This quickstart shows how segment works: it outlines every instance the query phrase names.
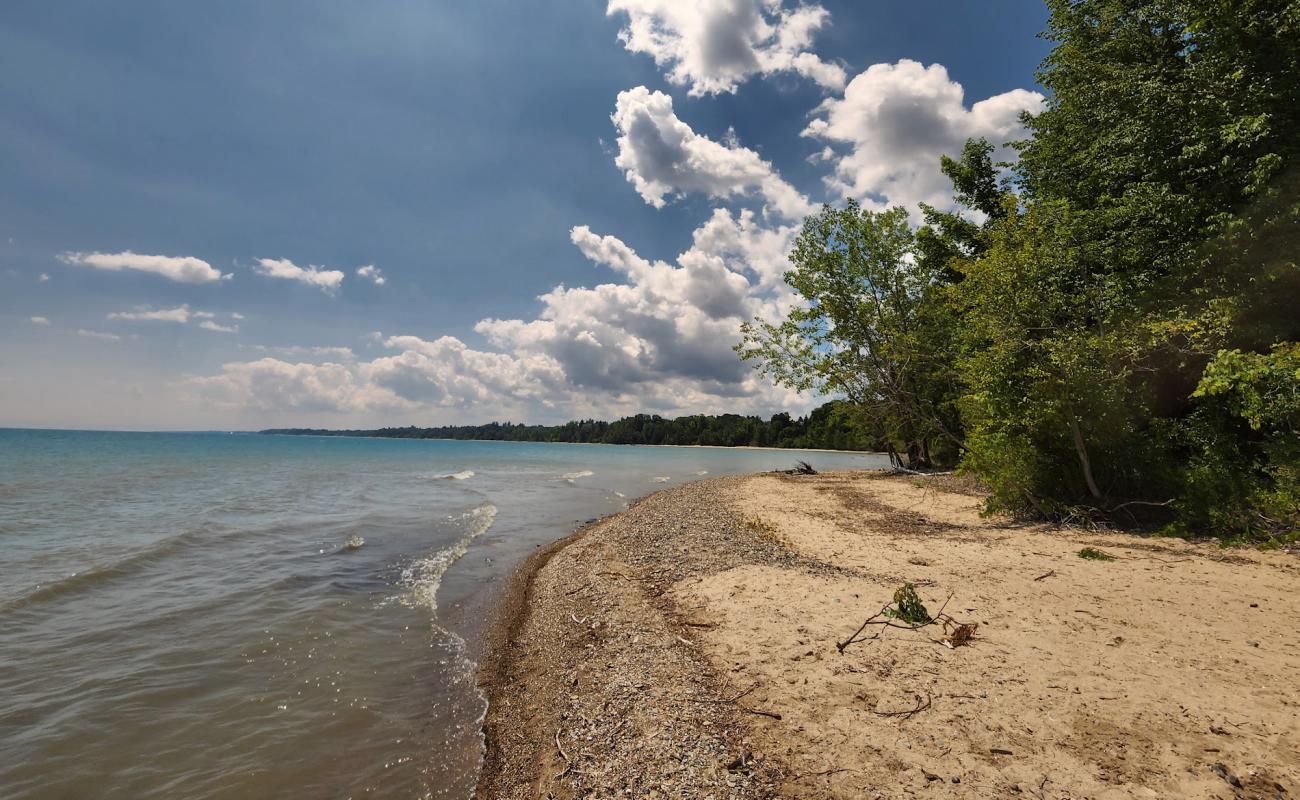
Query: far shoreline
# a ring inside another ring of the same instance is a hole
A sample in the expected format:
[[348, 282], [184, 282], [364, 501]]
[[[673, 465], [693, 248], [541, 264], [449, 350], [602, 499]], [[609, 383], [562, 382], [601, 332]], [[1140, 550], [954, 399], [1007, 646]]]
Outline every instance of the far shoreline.
[[788, 448], [747, 445], [699, 445], [587, 442], [543, 441], [502, 439], [463, 439], [440, 437], [408, 437], [355, 435], [332, 433], [290, 433], [263, 431], [248, 431], [253, 435], [295, 438], [341, 439], [355, 439], [399, 441], [475, 442], [480, 443], [542, 445], [556, 445], [663, 448], [739, 450], [822, 453], [888, 457], [888, 453], [881, 451], [841, 450], [822, 448]]

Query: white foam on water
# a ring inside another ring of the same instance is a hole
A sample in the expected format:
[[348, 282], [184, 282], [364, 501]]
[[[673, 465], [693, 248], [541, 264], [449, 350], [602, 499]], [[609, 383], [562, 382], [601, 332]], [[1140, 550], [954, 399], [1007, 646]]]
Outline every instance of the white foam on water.
[[709, 470], [702, 469], [694, 472], [695, 475], [700, 476], [709, 474]]
[[475, 476], [476, 473], [472, 470], [464, 470], [456, 472], [436, 476], [437, 479], [452, 480], [466, 480]]
[[579, 478], [589, 477], [595, 474], [590, 470], [581, 470], [578, 471], [567, 473], [562, 476], [564, 480], [572, 484]]
[[437, 609], [436, 595], [443, 576], [450, 567], [465, 554], [473, 541], [488, 530], [494, 522], [498, 509], [493, 504], [485, 504], [459, 516], [468, 524], [463, 536], [450, 547], [413, 562], [402, 571], [401, 582], [408, 590], [403, 600], [405, 604], [413, 606], [424, 606], [436, 613]]
[[651, 478], [651, 481], [657, 483], [666, 483], [672, 479], [668, 476], [659, 476]]

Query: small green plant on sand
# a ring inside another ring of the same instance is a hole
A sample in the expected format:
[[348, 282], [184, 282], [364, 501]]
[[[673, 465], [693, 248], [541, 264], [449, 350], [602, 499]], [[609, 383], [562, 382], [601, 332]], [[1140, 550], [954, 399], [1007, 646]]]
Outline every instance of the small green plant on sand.
[[893, 594], [893, 607], [885, 610], [885, 615], [913, 625], [923, 625], [931, 622], [932, 618], [916, 592], [913, 583], [906, 583]]
[[1101, 550], [1090, 547], [1085, 547], [1079, 551], [1077, 555], [1081, 558], [1100, 561], [1111, 561], [1116, 560], [1114, 556]]

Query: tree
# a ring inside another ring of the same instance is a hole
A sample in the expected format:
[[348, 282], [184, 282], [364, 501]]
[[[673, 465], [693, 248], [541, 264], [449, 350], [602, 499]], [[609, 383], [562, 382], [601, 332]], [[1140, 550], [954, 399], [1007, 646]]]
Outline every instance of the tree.
[[[948, 259], [952, 270], [964, 275], [955, 290], [962, 313], [963, 410], [970, 435], [966, 462], [994, 485], [996, 502], [1008, 507], [1034, 502], [1054, 513], [1163, 514], [1174, 530], [1217, 528], [1233, 534], [1297, 527], [1294, 448], [1276, 444], [1294, 433], [1280, 424], [1300, 321], [1294, 307], [1300, 284], [1300, 2], [1277, 0], [1052, 0], [1048, 36], [1057, 42], [1038, 76], [1051, 95], [1044, 112], [1025, 119], [1032, 136], [1019, 145], [1018, 198]], [[980, 170], [951, 170], [958, 197], [969, 202], [991, 195]], [[1258, 398], [1259, 408], [1243, 417], [1244, 397]]]
[[863, 411], [899, 462], [898, 448], [904, 451], [909, 468], [929, 466], [935, 459], [937, 439], [947, 444], [945, 455], [960, 446], [950, 378], [953, 372], [951, 356], [938, 347], [926, 314], [929, 299], [940, 281], [932, 262], [918, 258], [916, 239], [903, 208], [874, 213], [851, 201], [841, 210], [825, 205], [820, 213], [806, 220], [790, 257], [793, 268], [785, 274], [785, 281], [804, 299], [775, 324], [759, 319], [745, 325], [737, 352], [782, 386], [844, 396]]

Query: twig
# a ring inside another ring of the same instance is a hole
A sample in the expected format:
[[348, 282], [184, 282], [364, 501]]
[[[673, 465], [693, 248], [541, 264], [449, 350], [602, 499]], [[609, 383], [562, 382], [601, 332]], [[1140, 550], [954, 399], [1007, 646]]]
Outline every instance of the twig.
[[774, 712], [737, 705], [740, 710], [750, 713], [767, 717], [778, 721], [782, 720], [781, 714]]
[[871, 616], [845, 641], [836, 643], [837, 650], [842, 654], [848, 646], [858, 641], [864, 641], [857, 638], [869, 625], [877, 625], [882, 626], [882, 630], [875, 635], [866, 639], [877, 639], [885, 628], [896, 628], [906, 630], [917, 630], [941, 622], [944, 618], [944, 611], [954, 595], [950, 594], [936, 614], [927, 622], [914, 625], [902, 625], [882, 618], [893, 603], [889, 603], [882, 607], [881, 611]]
[[1111, 510], [1112, 513], [1120, 510], [1129, 506], [1136, 505], [1158, 507], [1163, 507], [1172, 504], [1176, 499], [1171, 499], [1161, 502], [1157, 502], [1137, 500], [1128, 501], [1115, 506]]
[[908, 719], [918, 713], [931, 707], [932, 699], [928, 691], [926, 698], [923, 703], [919, 694], [915, 695], [916, 707], [908, 710], [882, 712], [873, 709], [873, 713], [882, 717], [898, 717], [904, 719]]
[[1050, 570], [1050, 571], [1033, 579], [1036, 581], [1041, 581], [1047, 578], [1055, 575], [1055, 570]]
[[565, 764], [564, 770], [557, 774], [555, 779], [559, 779], [570, 771], [572, 764], [569, 757], [562, 747], [560, 739], [561, 729], [557, 728], [554, 738], [555, 743], [558, 751], [564, 760]]
[[677, 697], [677, 699], [700, 703], [713, 704], [731, 704], [746, 696], [755, 690], [760, 684], [756, 683], [747, 689], [732, 697], [723, 699], [705, 698]]

